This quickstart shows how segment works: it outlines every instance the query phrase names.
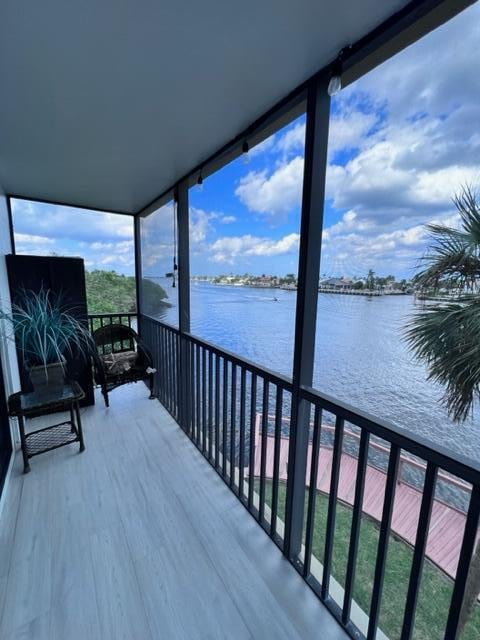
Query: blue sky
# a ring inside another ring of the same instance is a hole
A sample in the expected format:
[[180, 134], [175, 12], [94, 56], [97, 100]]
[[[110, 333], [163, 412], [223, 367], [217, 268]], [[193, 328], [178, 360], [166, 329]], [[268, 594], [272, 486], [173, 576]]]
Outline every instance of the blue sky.
[[[480, 75], [472, 68], [472, 53], [480, 49], [480, 6], [476, 5], [339, 93], [332, 101], [328, 156], [327, 191], [321, 272], [330, 275], [364, 276], [370, 267], [378, 273], [410, 278], [428, 243], [424, 224], [436, 220], [455, 226], [458, 220], [450, 199], [465, 183], [480, 187]], [[191, 217], [191, 274], [260, 273], [283, 274], [297, 270], [305, 120], [303, 116], [248, 153], [248, 164], [241, 157], [204, 181], [203, 189], [192, 188], [190, 194]], [[133, 227], [129, 218], [18, 201], [14, 207], [17, 248], [22, 252], [84, 256], [88, 268], [110, 268], [133, 275]], [[172, 268], [173, 208], [167, 204], [145, 223], [145, 271], [161, 274]]]
[[12, 200], [12, 209], [14, 224], [16, 252], [34, 255], [49, 255], [76, 256], [84, 258], [87, 269], [113, 269], [121, 273], [134, 274], [133, 219], [129, 216], [97, 212], [22, 200]]

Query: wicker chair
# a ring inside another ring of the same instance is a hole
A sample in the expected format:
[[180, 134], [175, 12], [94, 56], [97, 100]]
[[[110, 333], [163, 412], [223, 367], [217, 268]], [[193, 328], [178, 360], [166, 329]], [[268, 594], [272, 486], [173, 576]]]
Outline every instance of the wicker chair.
[[150, 399], [154, 399], [154, 378], [153, 359], [151, 353], [135, 331], [126, 325], [118, 324], [111, 324], [99, 328], [93, 332], [93, 336], [96, 348], [93, 357], [94, 378], [96, 385], [101, 387], [106, 407], [110, 406], [108, 393], [114, 389], [122, 385], [143, 380], [149, 380]]

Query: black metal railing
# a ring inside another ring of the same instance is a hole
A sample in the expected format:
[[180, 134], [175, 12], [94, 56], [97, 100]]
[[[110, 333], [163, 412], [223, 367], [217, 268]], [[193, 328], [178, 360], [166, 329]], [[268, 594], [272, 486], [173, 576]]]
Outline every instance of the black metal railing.
[[[417, 521], [412, 563], [405, 602], [395, 603], [405, 608], [400, 638], [405, 639], [413, 637], [416, 610], [433, 506], [440, 482], [461, 485], [462, 490], [469, 486], [470, 494], [462, 543], [458, 550], [459, 557], [449, 611], [446, 621], [445, 638], [455, 638], [469, 566], [477, 534], [480, 516], [480, 467], [439, 447], [435, 449], [426, 441], [392, 425], [375, 419], [365, 413], [352, 408], [312, 389], [303, 388], [301, 392], [303, 398], [310, 403], [314, 414], [307, 510], [303, 576], [346, 628], [356, 635], [361, 631], [369, 639], [376, 637], [378, 627], [388, 548], [392, 533], [392, 519], [399, 480], [400, 463], [403, 451], [409, 454], [413, 466], [423, 467], [426, 471], [418, 478], [418, 488], [421, 493], [421, 503]], [[371, 460], [374, 447], [380, 440], [386, 452], [384, 486], [379, 488], [383, 495], [376, 560], [367, 627], [359, 630], [352, 620], [352, 600], [359, 547], [360, 529], [365, 508], [364, 502], [367, 468], [383, 466], [381, 460]], [[356, 457], [357, 463], [348, 555], [346, 561], [343, 601], [339, 602], [332, 598], [329, 588], [331, 573], [339, 481], [344, 449], [344, 438], [347, 424], [356, 429], [360, 436]], [[320, 579], [311, 569], [313, 528], [315, 524], [315, 513], [319, 452], [325, 412], [335, 421], [324, 553], [322, 558], [323, 572]], [[426, 465], [418, 463], [418, 459], [426, 461]]]
[[[280, 517], [278, 499], [280, 438], [289, 427], [282, 423], [282, 417], [290, 412], [291, 382], [286, 378], [262, 368], [253, 363], [190, 335], [181, 335], [178, 330], [142, 315], [141, 324], [142, 337], [156, 359], [155, 391], [160, 400], [212, 465], [281, 548], [283, 544], [283, 527], [279, 525]], [[267, 482], [267, 435], [272, 431], [276, 445], [272, 451], [273, 483]], [[271, 407], [275, 410], [273, 421], [268, 413]]]
[[152, 353], [156, 370], [154, 377], [154, 394], [177, 421], [180, 421], [180, 377], [179, 330], [141, 316], [140, 325], [142, 339]]
[[[433, 509], [437, 498], [442, 499], [442, 483], [467, 495], [463, 529], [459, 538], [458, 557], [449, 608], [445, 615], [445, 638], [455, 638], [470, 564], [476, 541], [480, 515], [480, 466], [392, 425], [370, 416], [311, 388], [300, 388], [299, 395], [311, 415], [303, 505], [303, 538], [301, 546], [289, 559], [352, 637], [375, 638], [380, 627], [385, 574], [390, 539], [396, 532], [392, 527], [397, 495], [404, 485], [417, 492], [419, 507], [412, 541], [413, 555], [405, 597], [394, 605], [403, 608], [403, 620], [397, 634], [402, 640], [412, 638]], [[156, 369], [155, 386], [160, 400], [210, 463], [280, 548], [284, 547], [287, 512], [289, 434], [293, 387], [290, 379], [265, 369], [245, 359], [146, 316], [141, 316], [142, 337], [154, 355]], [[362, 523], [367, 516], [377, 520], [378, 535], [370, 600], [361, 613], [354, 595]], [[344, 504], [349, 504], [351, 514], [343, 577], [334, 575], [333, 566], [337, 511]], [[369, 515], [372, 473], [383, 486], [378, 486], [374, 498], [381, 501], [377, 517]], [[326, 514], [320, 527], [317, 498], [322, 491], [326, 501]], [[401, 465], [417, 475], [407, 483], [400, 483]], [[314, 537], [319, 528], [324, 532], [321, 552], [314, 548]], [[351, 500], [345, 496], [344, 485], [350, 473], [353, 487]]]

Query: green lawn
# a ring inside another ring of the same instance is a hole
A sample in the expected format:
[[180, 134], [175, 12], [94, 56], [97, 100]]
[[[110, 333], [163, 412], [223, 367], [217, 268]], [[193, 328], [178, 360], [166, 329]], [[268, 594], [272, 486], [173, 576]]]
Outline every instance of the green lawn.
[[[391, 536], [389, 545], [379, 627], [393, 640], [399, 639], [413, 554], [413, 549], [402, 541]], [[418, 600], [415, 629], [413, 637], [417, 640], [442, 640], [452, 591], [453, 581], [429, 561], [425, 560], [423, 576]], [[378, 524], [366, 517], [362, 520], [354, 592], [354, 599], [364, 611], [369, 612], [379, 531]], [[350, 507], [338, 503], [337, 510], [332, 563], [332, 572], [335, 579], [344, 587], [346, 570], [352, 511]], [[318, 492], [316, 506], [316, 524], [314, 532], [313, 549], [314, 556], [321, 561], [323, 557], [328, 498]], [[463, 635], [461, 640], [478, 640], [480, 636], [480, 606], [477, 606], [473, 616]], [[283, 519], [286, 492], [284, 484], [280, 484], [278, 509], [279, 517]], [[271, 495], [271, 486], [267, 486], [266, 499], [270, 503]]]

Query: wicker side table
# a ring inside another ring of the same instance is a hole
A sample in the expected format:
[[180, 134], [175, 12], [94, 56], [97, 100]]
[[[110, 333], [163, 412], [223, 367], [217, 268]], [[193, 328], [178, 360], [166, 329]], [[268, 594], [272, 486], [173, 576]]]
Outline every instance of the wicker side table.
[[[29, 458], [75, 442], [79, 442], [81, 452], [85, 450], [79, 407], [79, 402], [84, 396], [84, 392], [78, 383], [74, 381], [65, 384], [60, 391], [40, 395], [34, 392], [26, 393], [20, 392], [10, 395], [8, 403], [10, 417], [18, 417], [24, 468], [24, 474], [30, 471]], [[70, 420], [54, 424], [25, 434], [25, 418], [37, 416], [41, 413], [49, 413], [63, 410], [70, 412]]]

